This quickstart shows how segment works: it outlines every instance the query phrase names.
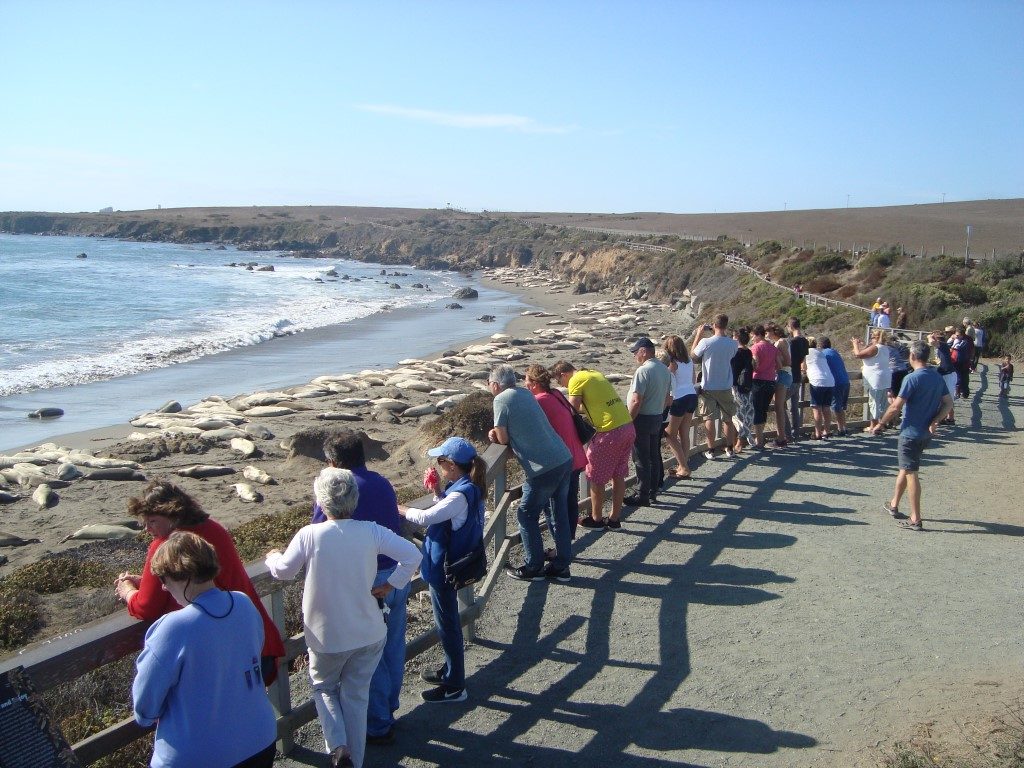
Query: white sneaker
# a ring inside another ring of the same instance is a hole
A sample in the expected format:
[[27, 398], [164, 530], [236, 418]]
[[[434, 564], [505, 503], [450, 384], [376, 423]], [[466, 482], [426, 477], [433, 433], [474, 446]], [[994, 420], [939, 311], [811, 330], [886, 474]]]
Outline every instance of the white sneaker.
[[735, 455], [733, 449], [728, 447], [725, 449], [725, 453], [726, 457], [732, 458]]
[[714, 460], [716, 457], [713, 451], [708, 450], [703, 453], [704, 457], [709, 460]]

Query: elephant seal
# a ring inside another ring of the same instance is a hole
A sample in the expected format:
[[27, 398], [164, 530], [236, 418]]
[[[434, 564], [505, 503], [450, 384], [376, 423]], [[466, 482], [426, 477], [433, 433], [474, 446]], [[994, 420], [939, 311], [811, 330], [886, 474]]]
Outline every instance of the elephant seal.
[[138, 535], [141, 531], [122, 525], [98, 524], [91, 524], [82, 527], [61, 539], [60, 544], [72, 539], [83, 540], [124, 539], [133, 537]]
[[56, 477], [61, 480], [70, 481], [82, 477], [83, 473], [72, 463], [68, 462], [63, 462], [58, 467], [56, 473]]
[[31, 499], [36, 502], [40, 509], [45, 509], [55, 507], [59, 502], [59, 496], [48, 484], [44, 483], [39, 485], [33, 493]]
[[175, 473], [182, 477], [199, 478], [206, 478], [234, 474], [236, 471], [233, 467], [213, 465], [196, 465], [179, 470]]
[[238, 496], [243, 502], [250, 503], [255, 503], [262, 500], [262, 496], [248, 483], [237, 483], [233, 486]]
[[36, 543], [40, 543], [41, 540], [37, 538], [31, 539], [26, 539], [14, 534], [2, 531], [0, 531], [0, 547], [12, 547], [23, 546]]
[[29, 413], [27, 417], [37, 419], [45, 419], [56, 418], [64, 415], [64, 410], [56, 407], [48, 407], [44, 408], [41, 408]]
[[0, 491], [0, 504], [10, 504], [15, 502], [21, 499], [21, 495], [15, 493], [11, 493], [6, 491]]
[[250, 440], [239, 437], [235, 437], [230, 440], [230, 449], [240, 454], [245, 458], [249, 458], [257, 454], [258, 450], [255, 444]]
[[94, 480], [137, 481], [146, 481], [146, 476], [142, 473], [129, 467], [108, 467], [94, 470], [85, 475], [85, 479]]
[[253, 437], [266, 440], [273, 439], [274, 435], [267, 427], [257, 424], [247, 424], [244, 429], [245, 433]]
[[321, 420], [332, 421], [361, 421], [362, 417], [354, 413], [338, 411], [330, 411], [317, 414], [316, 418]]
[[243, 469], [243, 477], [247, 480], [265, 485], [273, 485], [277, 484], [275, 479], [271, 477], [268, 473], [254, 466], [249, 465]]

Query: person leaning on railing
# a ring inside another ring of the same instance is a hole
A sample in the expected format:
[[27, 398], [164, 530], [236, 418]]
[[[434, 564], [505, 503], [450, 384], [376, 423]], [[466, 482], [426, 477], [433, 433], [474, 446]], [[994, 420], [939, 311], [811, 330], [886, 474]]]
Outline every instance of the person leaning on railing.
[[137, 670], [132, 689], [133, 707], [136, 721], [143, 726], [157, 725], [151, 766], [155, 768], [270, 768], [275, 757], [276, 720], [262, 682], [259, 657], [263, 639], [262, 619], [247, 594], [219, 589], [215, 581], [220, 566], [214, 547], [195, 533], [182, 531], [171, 534], [154, 552], [149, 564], [162, 589], [183, 608], [160, 618], [147, 630], [144, 647], [136, 661]]
[[153, 620], [180, 607], [160, 583], [151, 569], [151, 561], [156, 551], [174, 531], [189, 531], [200, 536], [213, 546], [220, 564], [216, 585], [222, 589], [245, 592], [260, 613], [264, 626], [264, 644], [262, 652], [262, 679], [267, 686], [277, 678], [277, 660], [285, 655], [284, 646], [279, 632], [263, 605], [242, 563], [230, 533], [208, 515], [194, 498], [169, 481], [155, 480], [146, 487], [143, 497], [129, 499], [128, 513], [141, 519], [147, 532], [153, 536], [141, 574], [121, 573], [115, 581], [116, 595], [125, 601], [129, 614], [137, 619]]
[[421, 678], [435, 687], [420, 693], [426, 703], [448, 703], [466, 701], [464, 650], [456, 587], [446, 579], [445, 562], [454, 562], [471, 552], [482, 540], [484, 520], [484, 500], [486, 493], [486, 465], [472, 444], [460, 437], [451, 437], [438, 446], [427, 451], [428, 455], [436, 458], [438, 468], [445, 482], [443, 489], [437, 473], [429, 473], [424, 482], [426, 489], [434, 493], [435, 503], [425, 511], [399, 505], [399, 513], [410, 522], [427, 527], [421, 573], [429, 588], [437, 632], [444, 652], [445, 662], [439, 669], [421, 671]]

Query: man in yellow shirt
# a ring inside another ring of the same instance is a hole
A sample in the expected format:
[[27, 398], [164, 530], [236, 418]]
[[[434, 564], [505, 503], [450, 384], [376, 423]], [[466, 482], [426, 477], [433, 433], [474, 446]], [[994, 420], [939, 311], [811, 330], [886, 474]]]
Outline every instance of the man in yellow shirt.
[[[629, 462], [636, 434], [628, 409], [610, 382], [599, 372], [587, 369], [577, 370], [567, 361], [559, 361], [551, 369], [552, 376], [568, 391], [569, 400], [578, 411], [588, 416], [597, 433], [586, 446], [587, 460], [586, 474], [590, 488], [591, 511], [589, 516], [581, 518], [579, 525], [589, 528], [619, 528], [625, 490], [625, 479], [629, 472]], [[602, 515], [606, 483], [612, 481], [612, 511], [606, 522]]]

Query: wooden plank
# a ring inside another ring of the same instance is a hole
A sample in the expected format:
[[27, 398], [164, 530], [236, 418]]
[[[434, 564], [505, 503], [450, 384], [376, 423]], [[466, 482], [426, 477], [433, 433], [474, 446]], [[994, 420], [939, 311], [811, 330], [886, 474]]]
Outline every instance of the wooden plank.
[[37, 690], [45, 691], [67, 681], [72, 680], [132, 653], [141, 650], [145, 632], [150, 624], [131, 618], [125, 612], [85, 624], [71, 633], [30, 645], [0, 661], [0, 673], [22, 665], [30, 675]]
[[72, 748], [79, 761], [86, 765], [92, 764], [118, 750], [145, 736], [151, 729], [138, 725], [133, 718], [129, 718], [105, 729], [75, 744]]

